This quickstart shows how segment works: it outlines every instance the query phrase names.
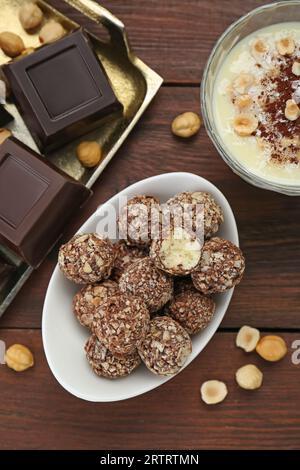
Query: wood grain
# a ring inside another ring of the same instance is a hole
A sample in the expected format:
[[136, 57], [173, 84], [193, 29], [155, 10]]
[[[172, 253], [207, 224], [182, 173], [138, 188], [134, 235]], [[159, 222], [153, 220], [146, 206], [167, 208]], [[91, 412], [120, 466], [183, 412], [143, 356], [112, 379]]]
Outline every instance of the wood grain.
[[[199, 135], [189, 141], [181, 141], [170, 133], [170, 124], [174, 116], [184, 110], [198, 110], [199, 104], [198, 89], [191, 87], [164, 87], [159, 93], [154, 102], [124, 145], [93, 188], [96, 194], [68, 228], [65, 239], [69, 238], [90, 214], [102, 203], [117, 192], [142, 178], [170, 171], [189, 171], [207, 178], [219, 187], [228, 199], [235, 213], [239, 231], [241, 245], [245, 253], [247, 263], [245, 276], [243, 281], [236, 291], [222, 327], [239, 327], [245, 323], [267, 328], [300, 328], [299, 306], [300, 302], [299, 276], [300, 256], [300, 221], [298, 216], [300, 208], [300, 198], [293, 198], [254, 188], [232, 173], [219, 156], [207, 136], [203, 127]], [[1, 327], [39, 327], [45, 293], [56, 259], [56, 251], [54, 251], [27, 283], [0, 322]]]
[[[167, 83], [192, 83], [199, 84], [206, 61], [213, 46], [219, 37], [231, 23], [252, 9], [270, 2], [257, 0], [183, 0], [133, 0], [129, 1], [119, 0], [104, 0], [100, 3], [111, 11], [125, 23], [131, 43], [135, 51], [144, 61], [157, 70], [163, 77]], [[63, 5], [62, 0], [51, 0], [52, 4], [64, 11], [70, 13], [70, 7]], [[81, 22], [81, 17], [76, 13], [72, 13], [77, 21]]]
[[[163, 386], [149, 393], [123, 402], [96, 404], [82, 401], [70, 395], [58, 385], [46, 364], [39, 331], [0, 330], [0, 339], [7, 341], [7, 345], [16, 342], [26, 343], [35, 353], [36, 364], [33, 369], [18, 374], [0, 365], [1, 385], [0, 418], [1, 422], [1, 449], [8, 449], [127, 449], [172, 449], [259, 448], [294, 449], [300, 446], [300, 410], [299, 381], [300, 367], [291, 363], [291, 345], [294, 339], [300, 339], [299, 334], [284, 334], [289, 347], [289, 353], [279, 364], [267, 364], [255, 354], [247, 355], [234, 346], [235, 334], [219, 332], [199, 357], [184, 371]], [[253, 392], [240, 389], [235, 382], [234, 375], [237, 368], [249, 362], [257, 364], [265, 374], [262, 388]], [[217, 406], [209, 407], [200, 400], [199, 389], [202, 382], [213, 377], [227, 382], [229, 393], [225, 401]]]

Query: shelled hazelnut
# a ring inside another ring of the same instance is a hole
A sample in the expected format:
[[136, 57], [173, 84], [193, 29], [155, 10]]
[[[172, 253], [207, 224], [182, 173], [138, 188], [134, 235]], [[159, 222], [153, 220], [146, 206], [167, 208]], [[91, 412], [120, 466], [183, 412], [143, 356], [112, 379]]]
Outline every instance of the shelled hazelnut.
[[186, 112], [179, 115], [173, 120], [172, 125], [172, 131], [174, 135], [184, 138], [190, 137], [196, 134], [199, 130], [201, 126], [202, 122], [200, 116], [194, 112]]
[[260, 338], [260, 333], [258, 329], [250, 327], [245, 325], [239, 331], [236, 338], [236, 346], [242, 348], [245, 352], [250, 352], [254, 351]]
[[54, 42], [60, 39], [66, 35], [66, 31], [60, 23], [52, 20], [45, 24], [41, 29], [39, 36], [40, 42], [44, 44], [49, 44]]
[[20, 8], [19, 15], [19, 19], [23, 28], [27, 31], [29, 31], [33, 30], [38, 27], [42, 23], [43, 19], [44, 16], [42, 11], [37, 4], [33, 2], [28, 2], [30, 3], [26, 3]]
[[83, 166], [89, 168], [90, 168], [94, 167], [100, 163], [102, 156], [102, 150], [98, 142], [94, 141], [84, 141], [79, 144], [77, 148], [77, 155], [78, 159]]
[[227, 385], [223, 382], [218, 380], [210, 380], [203, 383], [200, 389], [201, 397], [204, 402], [209, 405], [217, 404], [223, 401], [226, 397], [228, 393]]
[[280, 55], [287, 56], [292, 55], [295, 49], [295, 43], [293, 39], [291, 38], [286, 37], [279, 40], [276, 44], [277, 51], [278, 51]]
[[34, 360], [32, 352], [25, 346], [20, 344], [14, 344], [8, 348], [5, 354], [5, 361], [8, 367], [16, 371], [17, 372], [21, 372], [26, 370], [34, 365]]
[[282, 337], [274, 335], [267, 335], [262, 337], [258, 343], [256, 347], [256, 352], [264, 359], [270, 362], [276, 362], [282, 359], [287, 353], [287, 347], [286, 343]]
[[252, 364], [248, 364], [238, 369], [236, 373], [236, 380], [239, 386], [244, 389], [249, 390], [254, 390], [260, 388], [262, 384], [263, 379], [263, 375], [261, 371], [254, 365]]

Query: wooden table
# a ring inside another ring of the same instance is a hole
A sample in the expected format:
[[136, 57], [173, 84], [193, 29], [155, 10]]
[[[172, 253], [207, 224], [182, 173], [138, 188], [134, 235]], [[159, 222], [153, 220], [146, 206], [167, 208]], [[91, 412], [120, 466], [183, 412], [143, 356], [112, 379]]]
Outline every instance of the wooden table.
[[[5, 449], [93, 449], [144, 448], [167, 449], [300, 448], [300, 365], [293, 365], [291, 359], [293, 341], [300, 338], [300, 295], [299, 280], [300, 258], [300, 198], [292, 198], [254, 188], [233, 174], [218, 155], [203, 129], [197, 137], [188, 142], [176, 139], [170, 132], [170, 124], [174, 116], [186, 110], [199, 111], [199, 86], [204, 66], [212, 46], [227, 26], [241, 15], [265, 2], [253, 0], [113, 0], [103, 0], [103, 4], [125, 22], [133, 46], [138, 55], [164, 77], [165, 83], [152, 105], [95, 186], [94, 197], [68, 230], [67, 239], [100, 204], [128, 185], [144, 177], [171, 171], [190, 171], [209, 179], [221, 189], [231, 204], [237, 219], [241, 243], [247, 259], [246, 274], [234, 297], [219, 331], [201, 355], [182, 373], [158, 389], [134, 399], [119, 403], [95, 404], [84, 402], [68, 394], [54, 379], [46, 362], [41, 341], [41, 316], [45, 292], [57, 258], [55, 251], [32, 276], [0, 322], [0, 338], [9, 344], [18, 342], [27, 344], [35, 353], [36, 367], [19, 375], [4, 366], [0, 367], [0, 448]], [[266, 332], [277, 332], [285, 338], [289, 347], [289, 354], [278, 364], [267, 364], [254, 355], [248, 357], [234, 346], [236, 332], [243, 324], [251, 324]], [[254, 393], [238, 389], [233, 378], [237, 367], [249, 362], [257, 363], [265, 373], [264, 386]], [[220, 406], [206, 407], [199, 399], [199, 385], [208, 378], [218, 378], [227, 382], [230, 396]], [[60, 1], [54, 3], [80, 23], [82, 17]]]

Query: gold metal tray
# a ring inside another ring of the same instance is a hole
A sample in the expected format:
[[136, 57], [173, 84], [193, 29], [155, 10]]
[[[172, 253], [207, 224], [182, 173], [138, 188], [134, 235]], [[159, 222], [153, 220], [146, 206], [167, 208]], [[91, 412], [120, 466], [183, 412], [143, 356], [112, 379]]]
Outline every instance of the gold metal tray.
[[[102, 63], [109, 77], [116, 95], [124, 107], [124, 115], [109, 122], [97, 130], [89, 134], [85, 138], [98, 141], [104, 150], [104, 158], [96, 169], [85, 169], [76, 158], [76, 148], [78, 141], [74, 141], [46, 157], [64, 171], [90, 188], [95, 182], [108, 164], [142, 115], [158, 91], [163, 81], [161, 77], [138, 58], [131, 49], [124, 24], [107, 10], [92, 0], [64, 0], [67, 4], [75, 8], [86, 17], [105, 28], [108, 34], [108, 41], [103, 40], [85, 28], [90, 35], [94, 48]], [[26, 47], [39, 47], [38, 34], [27, 34], [20, 25], [18, 18], [18, 11], [24, 0], [0, 0], [0, 31], [11, 31], [20, 35], [23, 39]], [[32, 269], [23, 264], [18, 267], [14, 282], [0, 298], [0, 317], [31, 274]], [[15, 137], [37, 151], [37, 147], [15, 105], [8, 102], [7, 109], [16, 118], [10, 127]], [[46, 2], [41, 0], [37, 2], [45, 13], [46, 19], [58, 19], [66, 29], [70, 31], [81, 26], [60, 12], [51, 5], [51, 1]], [[10, 59], [0, 50], [0, 66]]]

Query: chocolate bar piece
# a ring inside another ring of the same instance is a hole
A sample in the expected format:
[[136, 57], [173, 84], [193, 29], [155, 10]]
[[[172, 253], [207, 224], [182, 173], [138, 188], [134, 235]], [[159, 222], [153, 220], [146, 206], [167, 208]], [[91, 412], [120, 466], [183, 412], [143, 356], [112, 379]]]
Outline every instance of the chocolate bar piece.
[[13, 121], [14, 118], [13, 117], [4, 107], [4, 106], [0, 104], [0, 128], [4, 127], [12, 121]]
[[13, 138], [8, 138], [0, 147], [0, 242], [12, 249], [22, 257], [31, 267], [37, 267], [60, 237], [66, 223], [71, 217], [89, 197], [91, 193], [86, 187], [57, 169], [37, 154], [20, 142]]
[[87, 37], [80, 29], [52, 44], [42, 47], [28, 56], [5, 65], [3, 70], [9, 82], [17, 104], [26, 123], [39, 148], [44, 153], [55, 149], [67, 142], [98, 127], [106, 117], [110, 116], [114, 113], [121, 113], [123, 108], [116, 98], [105, 72], [93, 50]]

